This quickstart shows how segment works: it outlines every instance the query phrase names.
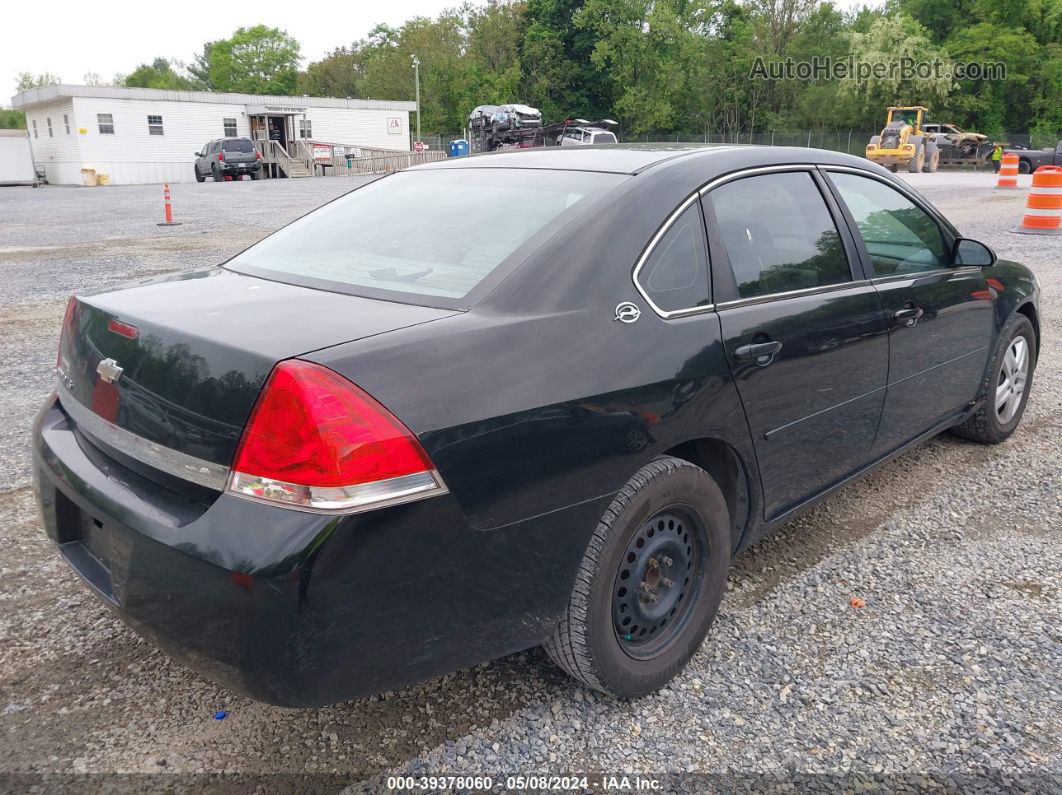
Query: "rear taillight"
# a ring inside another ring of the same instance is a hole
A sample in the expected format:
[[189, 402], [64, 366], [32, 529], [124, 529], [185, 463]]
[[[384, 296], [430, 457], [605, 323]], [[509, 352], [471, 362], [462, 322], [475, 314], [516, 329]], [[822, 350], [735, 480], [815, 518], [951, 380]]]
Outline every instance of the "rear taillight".
[[62, 326], [56, 364], [57, 370], [63, 371], [63, 352], [66, 341], [72, 333], [72, 327], [77, 301], [76, 297], [71, 296], [68, 301]]
[[255, 154], [256, 156], [256, 160], [261, 160], [262, 157], [261, 152], [256, 150]]
[[310, 510], [351, 513], [443, 493], [447, 490], [429, 458], [413, 434], [381, 404], [341, 375], [323, 366], [298, 360], [288, 360], [275, 366], [251, 414], [238, 447], [229, 481], [229, 490], [242, 496]]
[[224, 153], [223, 151], [219, 151], [218, 156], [218, 160], [220, 161], [224, 161]]

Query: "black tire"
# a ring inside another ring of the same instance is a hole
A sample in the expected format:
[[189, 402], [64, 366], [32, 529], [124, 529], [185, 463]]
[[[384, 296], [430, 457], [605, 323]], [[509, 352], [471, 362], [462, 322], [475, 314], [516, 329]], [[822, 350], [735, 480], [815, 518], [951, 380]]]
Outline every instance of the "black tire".
[[253, 181], [258, 180], [262, 174], [258, 171], [253, 171], [251, 172], [250, 173], [250, 179]]
[[[581, 563], [566, 614], [544, 648], [558, 666], [589, 687], [621, 697], [639, 697], [660, 689], [681, 671], [700, 646], [717, 613], [725, 588], [731, 548], [729, 516], [724, 498], [714, 480], [705, 471], [682, 459], [662, 456], [646, 464], [616, 495], [598, 524]], [[670, 609], [652, 618], [652, 629], [643, 626], [621, 637], [618, 617], [633, 598], [643, 604], [641, 584], [647, 580], [654, 571], [664, 604], [647, 603], [646, 610]], [[647, 564], [629, 562], [636, 548], [648, 555], [659, 549], [663, 565], [651, 557]], [[677, 570], [690, 573], [683, 583], [671, 578]], [[667, 554], [679, 544], [678, 565]], [[631, 585], [630, 592], [620, 599], [626, 581]]]
[[194, 166], [195, 178], [197, 182], [201, 183], [205, 182], [205, 176], [200, 173], [198, 166]]
[[222, 176], [218, 167], [216, 163], [211, 165], [211, 173], [213, 181], [217, 183], [223, 181]]
[[1018, 166], [1018, 174], [1028, 174], [1032, 172], [1032, 166], [1030, 161], [1024, 159], [1020, 159]]
[[[1001, 443], [1012, 434], [1022, 419], [1033, 383], [1036, 364], [1037, 345], [1035, 329], [1027, 317], [1016, 312], [1007, 322], [1001, 331], [999, 343], [987, 371], [981, 390], [983, 402], [976, 412], [960, 424], [952, 428], [951, 432], [959, 437], [987, 444]], [[1017, 410], [1008, 421], [1002, 422], [996, 408], [996, 387], [1000, 382], [1005, 357], [1013, 341], [1020, 336], [1024, 337], [1027, 345], [1028, 369], [1023, 391]]]
[[907, 162], [907, 171], [910, 173], [921, 173], [923, 168], [925, 159], [925, 146], [923, 142], [916, 142], [915, 147], [915, 152], [912, 158]]

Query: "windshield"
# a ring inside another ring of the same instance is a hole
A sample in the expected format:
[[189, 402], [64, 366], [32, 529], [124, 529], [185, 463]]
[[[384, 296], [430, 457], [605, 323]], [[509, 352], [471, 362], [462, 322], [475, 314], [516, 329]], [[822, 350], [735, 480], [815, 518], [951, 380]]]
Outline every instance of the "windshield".
[[430, 296], [453, 301], [464, 298], [478, 286], [503, 276], [498, 267], [513, 254], [514, 266], [563, 224], [580, 206], [626, 179], [625, 174], [527, 169], [461, 168], [402, 172], [386, 177], [331, 202], [244, 251], [225, 265], [231, 269], [278, 280], [375, 297], [409, 300], [408, 295]]

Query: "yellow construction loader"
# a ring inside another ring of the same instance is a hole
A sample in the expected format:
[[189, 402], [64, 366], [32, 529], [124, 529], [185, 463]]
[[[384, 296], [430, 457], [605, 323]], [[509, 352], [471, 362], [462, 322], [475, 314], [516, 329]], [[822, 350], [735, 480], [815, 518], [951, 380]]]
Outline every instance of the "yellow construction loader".
[[873, 136], [866, 147], [866, 158], [895, 172], [902, 167], [912, 173], [937, 171], [940, 158], [940, 153], [934, 134], [924, 130], [923, 125], [928, 109], [922, 106], [888, 107], [886, 124], [879, 135]]

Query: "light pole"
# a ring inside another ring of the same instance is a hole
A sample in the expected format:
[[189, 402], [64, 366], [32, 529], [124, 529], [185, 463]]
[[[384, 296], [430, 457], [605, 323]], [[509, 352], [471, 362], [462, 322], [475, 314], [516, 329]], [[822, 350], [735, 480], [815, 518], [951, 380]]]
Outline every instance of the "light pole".
[[419, 72], [420, 61], [417, 55], [413, 53], [412, 62], [415, 73], [415, 95], [417, 119], [417, 133], [416, 140], [421, 141], [421, 122]]

